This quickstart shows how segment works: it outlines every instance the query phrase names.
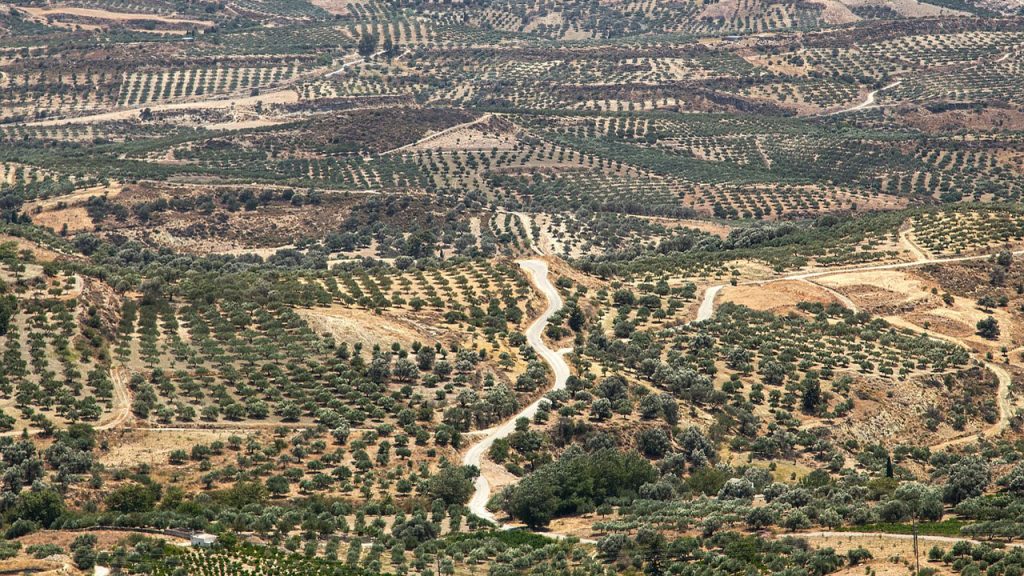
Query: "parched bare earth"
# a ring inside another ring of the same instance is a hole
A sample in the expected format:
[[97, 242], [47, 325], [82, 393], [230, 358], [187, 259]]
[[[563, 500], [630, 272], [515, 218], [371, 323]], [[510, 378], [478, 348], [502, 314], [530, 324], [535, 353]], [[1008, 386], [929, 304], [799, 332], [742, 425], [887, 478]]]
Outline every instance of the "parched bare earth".
[[[83, 534], [83, 532], [77, 531], [51, 530], [41, 530], [25, 536], [18, 540], [26, 547], [37, 544], [55, 544], [67, 548], [75, 538]], [[129, 532], [105, 530], [91, 530], [87, 533], [97, 536], [98, 547], [102, 549], [112, 547], [129, 536]], [[169, 537], [165, 538], [158, 535], [147, 534], [147, 536], [174, 540]], [[0, 569], [4, 568], [0, 564]]]
[[801, 281], [780, 281], [772, 283], [770, 289], [763, 286], [726, 286], [720, 291], [719, 302], [731, 302], [749, 307], [755, 310], [768, 311], [779, 314], [783, 314], [796, 309], [796, 305], [801, 302], [819, 302], [826, 304], [837, 302], [836, 298], [823, 288]]
[[860, 307], [870, 312], [913, 308], [933, 298], [930, 292], [931, 285], [910, 272], [898, 270], [879, 270], [833, 275], [827, 276], [819, 280], [820, 283], [843, 293], [850, 297]]
[[389, 315], [372, 313], [368, 311], [335, 305], [327, 308], [298, 309], [295, 311], [308, 322], [311, 328], [319, 332], [332, 335], [339, 341], [363, 343], [364, 347], [370, 348], [376, 344], [386, 347], [397, 341], [407, 348], [415, 341], [428, 344], [429, 336], [410, 324]]
[[51, 7], [53, 8], [33, 7], [19, 7], [18, 9], [36, 18], [44, 18], [54, 15], [68, 15], [101, 20], [124, 21], [157, 21], [169, 24], [181, 24], [208, 27], [214, 26], [213, 21], [172, 18], [156, 14], [115, 12], [106, 10], [63, 6]]
[[108, 439], [110, 449], [102, 454], [100, 461], [104, 466], [116, 468], [136, 466], [143, 463], [151, 465], [157, 470], [163, 469], [173, 474], [173, 468], [167, 469], [168, 456], [174, 449], [188, 448], [195, 444], [209, 443], [215, 440], [225, 440], [237, 431], [227, 430], [204, 430], [200, 429], [184, 431], [162, 431], [127, 429], [110, 431]]
[[55, 231], [61, 231], [66, 224], [68, 232], [73, 234], [79, 232], [92, 230], [94, 225], [86, 210], [82, 205], [92, 198], [105, 196], [113, 198], [119, 195], [122, 190], [121, 184], [114, 184], [107, 186], [99, 186], [78, 190], [70, 194], [34, 201], [26, 204], [23, 211], [30, 216], [35, 224], [50, 228]]
[[331, 14], [340, 15], [348, 15], [350, 12], [348, 7], [352, 2], [352, 0], [311, 0], [312, 4], [326, 11]]
[[122, 187], [118, 184], [113, 184], [109, 186], [99, 186], [87, 188], [75, 191], [70, 194], [33, 201], [25, 204], [24, 209], [26, 213], [30, 214], [55, 208], [60, 204], [69, 205], [74, 205], [83, 203], [92, 198], [102, 196], [114, 197], [120, 194]]
[[[226, 98], [207, 100], [181, 102], [159, 105], [146, 106], [153, 112], [200, 109], [224, 109], [234, 107], [254, 106], [258, 101], [265, 105], [299, 102], [299, 94], [294, 90], [286, 89], [273, 92], [268, 92], [260, 95], [238, 98]], [[26, 124], [32, 126], [54, 126], [74, 124], [85, 124], [138, 119], [140, 110], [134, 108], [98, 114], [33, 122]]]
[[[69, 562], [63, 562], [56, 559], [52, 560], [47, 559], [39, 560], [28, 558], [14, 558], [0, 561], [0, 575], [12, 575], [31, 574], [35, 576], [62, 576], [79, 575], [83, 573], [73, 568]], [[53, 543], [47, 541], [37, 543]], [[32, 535], [42, 534], [38, 532]]]
[[931, 289], [937, 285], [909, 271], [893, 270], [881, 270], [828, 276], [819, 280], [822, 284], [847, 295], [863, 310], [892, 318], [903, 317], [917, 325], [928, 325], [934, 331], [959, 339], [974, 350], [988, 350], [996, 346], [1005, 345], [1013, 349], [1012, 332], [1006, 329], [995, 341], [985, 340], [976, 334], [976, 326], [978, 321], [990, 315], [994, 316], [1002, 326], [1013, 326], [1014, 322], [1007, 310], [999, 309], [989, 312], [979, 309], [971, 299], [959, 297], [949, 306], [944, 303], [939, 295], [933, 294]]
[[[868, 550], [874, 558], [861, 565], [851, 566], [834, 573], [834, 576], [863, 576], [870, 568], [870, 572], [879, 576], [905, 576], [912, 567], [914, 557], [913, 550], [913, 543], [910, 539], [895, 538], [884, 535], [835, 534], [828, 536], [811, 536], [806, 538], [814, 549], [829, 547], [834, 549], [839, 554], [845, 554], [850, 550], [860, 547]], [[936, 569], [938, 574], [951, 574], [949, 567], [941, 563], [930, 563], [926, 561], [926, 551], [935, 545], [942, 549], [948, 549], [953, 543], [945, 542], [926, 541], [921, 543], [921, 568]]]
[[56, 232], [63, 230], [66, 224], [66, 231], [71, 234], [92, 230], [94, 227], [92, 220], [85, 208], [81, 207], [70, 207], [62, 209], [44, 212], [33, 217], [33, 223], [50, 229]]

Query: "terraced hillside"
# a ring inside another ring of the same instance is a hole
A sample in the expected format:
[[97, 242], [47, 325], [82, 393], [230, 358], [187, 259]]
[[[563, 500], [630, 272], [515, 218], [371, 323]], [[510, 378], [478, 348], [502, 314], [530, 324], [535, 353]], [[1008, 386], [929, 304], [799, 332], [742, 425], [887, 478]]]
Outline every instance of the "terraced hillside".
[[1024, 215], [1024, 9], [1005, 0], [7, 0], [0, 16], [0, 573], [203, 575], [766, 575], [1020, 576], [1024, 502], [1024, 272]]

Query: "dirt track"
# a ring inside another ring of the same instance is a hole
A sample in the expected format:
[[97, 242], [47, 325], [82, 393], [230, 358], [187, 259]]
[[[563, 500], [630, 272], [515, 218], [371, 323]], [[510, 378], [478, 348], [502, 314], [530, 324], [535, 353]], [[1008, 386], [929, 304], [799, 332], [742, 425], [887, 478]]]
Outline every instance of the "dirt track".
[[219, 109], [254, 105], [258, 102], [265, 104], [293, 103], [299, 101], [299, 94], [293, 89], [284, 89], [276, 91], [268, 92], [257, 96], [239, 97], [233, 98], [229, 96], [223, 98], [152, 105], [83, 116], [38, 121], [25, 123], [24, 126], [54, 126], [78, 124], [84, 124], [137, 119], [142, 109], [148, 108], [152, 113], [179, 110], [212, 109]]
[[901, 84], [901, 81], [897, 81], [878, 89], [870, 92], [869, 92], [863, 101], [853, 106], [830, 113], [829, 116], [830, 116], [859, 111], [876, 107], [876, 98], [877, 94], [895, 87]]
[[[542, 337], [549, 318], [562, 308], [563, 302], [557, 290], [549, 280], [547, 263], [542, 260], [523, 260], [518, 263], [529, 275], [535, 287], [544, 294], [548, 302], [547, 308], [530, 326], [526, 332], [527, 343], [548, 363], [554, 373], [554, 382], [551, 390], [563, 389], [570, 374], [569, 368], [563, 357], [567, 349], [556, 351], [550, 349], [544, 342]], [[515, 428], [515, 423], [518, 418], [524, 417], [532, 420], [544, 399], [540, 398], [501, 424], [490, 429], [485, 437], [469, 448], [463, 458], [462, 465], [470, 465], [482, 468], [483, 458], [494, 442], [511, 434]], [[473, 494], [468, 505], [469, 510], [474, 514], [495, 523], [495, 516], [485, 507], [490, 497], [490, 483], [484, 474], [480, 474], [475, 481]]]

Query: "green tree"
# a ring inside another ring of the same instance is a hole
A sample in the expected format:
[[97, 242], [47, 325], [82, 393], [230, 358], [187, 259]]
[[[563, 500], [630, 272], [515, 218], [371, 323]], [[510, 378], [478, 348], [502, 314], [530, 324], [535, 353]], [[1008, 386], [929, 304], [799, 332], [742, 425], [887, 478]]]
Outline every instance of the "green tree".
[[363, 34], [358, 41], [357, 50], [358, 54], [365, 59], [370, 57], [375, 53], [378, 42], [377, 34], [370, 32]]
[[941, 518], [942, 512], [942, 503], [936, 491], [929, 487], [917, 482], [906, 482], [897, 487], [890, 499], [900, 506], [903, 516], [910, 519], [912, 524], [913, 544], [915, 559], [915, 574], [920, 574], [918, 527], [919, 522], [923, 520], [936, 520]]
[[125, 513], [135, 513], [148, 512], [152, 510], [159, 496], [153, 487], [136, 483], [130, 483], [119, 487], [110, 493], [105, 499], [108, 510]]
[[441, 469], [429, 479], [427, 486], [427, 491], [433, 498], [442, 500], [447, 505], [462, 505], [468, 502], [473, 490], [473, 481], [479, 473], [475, 467], [463, 466], [449, 466]]
[[999, 337], [1000, 333], [998, 322], [994, 317], [990, 316], [978, 321], [976, 328], [979, 335], [987, 339], [995, 339]]
[[979, 457], [967, 456], [950, 466], [946, 483], [943, 488], [943, 500], [950, 504], [955, 505], [969, 498], [981, 495], [990, 483], [991, 475], [988, 464]]
[[65, 506], [61, 497], [57, 492], [48, 489], [37, 491], [25, 491], [18, 495], [11, 513], [12, 518], [36, 522], [45, 527], [49, 527], [65, 512]]

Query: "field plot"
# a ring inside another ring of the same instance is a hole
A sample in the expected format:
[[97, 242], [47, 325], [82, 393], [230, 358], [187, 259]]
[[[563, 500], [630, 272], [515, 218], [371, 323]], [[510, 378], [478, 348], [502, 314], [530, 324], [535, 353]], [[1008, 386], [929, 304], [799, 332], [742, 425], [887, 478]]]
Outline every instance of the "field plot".
[[96, 281], [68, 273], [61, 273], [42, 262], [37, 262], [31, 251], [19, 250], [15, 242], [4, 242], [3, 247], [1, 279], [5, 286], [14, 286], [12, 293], [4, 296], [4, 327], [1, 341], [4, 349], [2, 386], [3, 430], [10, 431], [16, 426], [54, 426], [55, 422], [97, 421], [114, 406], [114, 393], [106, 347], [109, 336], [109, 304], [113, 297]]
[[[0, 19], [0, 573], [165, 575], [520, 576], [638, 574], [688, 576], [1020, 576], [1024, 571], [1024, 394], [1024, 213], [1018, 206], [1024, 192], [1024, 11], [1006, 0], [7, 0]], [[217, 538], [212, 547], [185, 546], [198, 531]]]

